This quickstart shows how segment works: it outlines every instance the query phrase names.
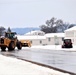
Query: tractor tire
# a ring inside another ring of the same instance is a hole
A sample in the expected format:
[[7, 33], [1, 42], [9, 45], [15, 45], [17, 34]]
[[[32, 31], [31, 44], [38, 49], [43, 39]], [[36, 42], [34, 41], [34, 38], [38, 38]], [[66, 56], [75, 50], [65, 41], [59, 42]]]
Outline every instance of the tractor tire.
[[9, 44], [8, 51], [11, 51], [15, 49], [15, 45], [14, 42], [12, 42]]
[[21, 50], [22, 48], [22, 46], [21, 41], [20, 43], [18, 40], [17, 45], [18, 50]]
[[6, 51], [6, 47], [1, 47], [1, 51]]

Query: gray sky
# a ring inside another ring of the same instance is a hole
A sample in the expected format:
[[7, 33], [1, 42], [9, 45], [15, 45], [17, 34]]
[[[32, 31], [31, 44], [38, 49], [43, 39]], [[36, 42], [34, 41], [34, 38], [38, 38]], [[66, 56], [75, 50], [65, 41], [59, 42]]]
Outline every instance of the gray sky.
[[45, 24], [45, 21], [51, 19], [52, 17], [56, 17], [57, 19], [61, 19], [65, 22], [74, 23], [76, 23], [76, 0], [0, 0], [0, 26], [3, 26], [7, 28], [10, 26], [11, 28], [20, 27], [18, 28], [23, 27], [21, 28], [26, 27], [38, 27], [43, 24]]

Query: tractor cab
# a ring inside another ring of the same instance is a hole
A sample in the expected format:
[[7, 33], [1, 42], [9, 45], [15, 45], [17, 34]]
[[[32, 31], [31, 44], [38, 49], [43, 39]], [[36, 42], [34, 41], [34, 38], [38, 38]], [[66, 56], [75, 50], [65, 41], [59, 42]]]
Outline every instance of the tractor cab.
[[15, 37], [16, 33], [17, 32], [5, 32], [5, 37], [11, 39], [17, 38]]

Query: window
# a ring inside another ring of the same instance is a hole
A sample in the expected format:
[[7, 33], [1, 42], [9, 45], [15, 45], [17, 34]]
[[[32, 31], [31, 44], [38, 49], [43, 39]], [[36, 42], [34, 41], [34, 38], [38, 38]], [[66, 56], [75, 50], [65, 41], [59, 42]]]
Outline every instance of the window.
[[40, 41], [40, 45], [42, 43], [41, 39]]
[[51, 38], [48, 38], [48, 41], [51, 41]]
[[64, 37], [62, 37], [62, 41], [64, 41]]
[[10, 33], [5, 33], [5, 37], [10, 38], [8, 39], [13, 39], [16, 33], [14, 33], [8, 32]]

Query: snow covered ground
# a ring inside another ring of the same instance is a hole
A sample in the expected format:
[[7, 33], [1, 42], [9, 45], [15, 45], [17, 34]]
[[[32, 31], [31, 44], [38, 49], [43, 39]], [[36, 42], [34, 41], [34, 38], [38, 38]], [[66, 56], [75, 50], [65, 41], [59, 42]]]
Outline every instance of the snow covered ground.
[[73, 45], [73, 48], [62, 48], [61, 45], [46, 45], [44, 46], [39, 45], [35, 46], [31, 46], [31, 48], [41, 49], [45, 49], [48, 50], [46, 49], [51, 50], [63, 50], [72, 51], [76, 51], [76, 45]]
[[[14, 58], [8, 57], [1, 55], [0, 56], [0, 75], [68, 75], [70, 74], [60, 72], [55, 70], [43, 67], [37, 65], [27, 62]], [[69, 49], [62, 49], [61, 46], [62, 45], [56, 45], [58, 46], [54, 45], [47, 45], [43, 46], [35, 46], [29, 47], [33, 49], [33, 48], [40, 49], [44, 49], [48, 50], [46, 49], [50, 50], [63, 50], [72, 51], [76, 51], [76, 47], [74, 44], [73, 48]]]
[[14, 58], [8, 57], [1, 55], [0, 56], [0, 75], [70, 75], [66, 73], [62, 73], [58, 71], [55, 71], [55, 70], [43, 67], [37, 65], [27, 62]]

